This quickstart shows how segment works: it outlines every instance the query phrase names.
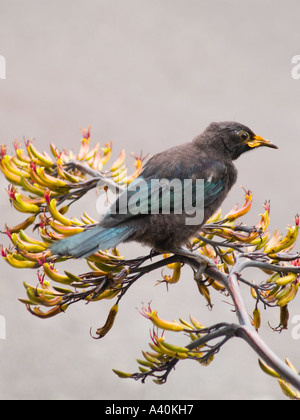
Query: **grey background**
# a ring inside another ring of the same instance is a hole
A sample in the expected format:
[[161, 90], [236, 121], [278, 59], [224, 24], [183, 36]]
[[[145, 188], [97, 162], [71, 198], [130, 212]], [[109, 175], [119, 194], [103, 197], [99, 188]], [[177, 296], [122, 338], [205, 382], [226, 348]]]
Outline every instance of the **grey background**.
[[[5, 56], [7, 64], [7, 80], [0, 80], [0, 142], [11, 146], [13, 140], [34, 137], [38, 148], [47, 150], [50, 140], [62, 147], [78, 150], [80, 137], [78, 126], [92, 126], [92, 141], [104, 143], [113, 139], [115, 156], [123, 146], [130, 152], [154, 153], [189, 140], [202, 131], [210, 121], [237, 120], [250, 126], [257, 134], [267, 137], [279, 146], [280, 150], [258, 150], [240, 158], [237, 164], [239, 171], [239, 181], [224, 205], [224, 212], [243, 199], [242, 185], [254, 192], [253, 212], [245, 220], [250, 224], [255, 222], [265, 200], [270, 198], [272, 205], [272, 229], [277, 226], [283, 232], [299, 209], [299, 132], [300, 81], [291, 79], [292, 57], [300, 53], [300, 6], [297, 0], [274, 1], [268, 0], [211, 0], [90, 0], [82, 1], [0, 0], [0, 54]], [[214, 292], [215, 309], [210, 312], [196, 290], [189, 269], [185, 271], [180, 283], [169, 288], [168, 293], [163, 285], [154, 287], [160, 276], [159, 272], [141, 280], [124, 299], [113, 331], [102, 341], [93, 341], [89, 335], [89, 327], [95, 329], [103, 324], [112, 302], [74, 306], [64, 315], [44, 321], [32, 317], [16, 299], [25, 296], [22, 281], [36, 284], [35, 274], [30, 271], [15, 271], [3, 261], [1, 265], [0, 292], [0, 314], [6, 318], [6, 340], [0, 340], [0, 399], [7, 399], [232, 399], [284, 398], [276, 382], [262, 373], [258, 366], [255, 354], [242, 342], [232, 340], [221, 352], [211, 366], [204, 368], [191, 362], [181, 363], [164, 386], [118, 379], [110, 369], [115, 368], [130, 372], [136, 370], [135, 358], [140, 357], [140, 350], [147, 348], [150, 324], [135, 309], [150, 301], [162, 318], [173, 319], [179, 316], [187, 318], [190, 313], [207, 325], [224, 320], [236, 320], [230, 306]], [[278, 310], [263, 313], [262, 335], [281, 357], [289, 356], [300, 369], [299, 341], [292, 339], [290, 331], [274, 335], [267, 324], [268, 320], [275, 327], [278, 323]], [[0, 184], [1, 227], [18, 223], [22, 219], [9, 205], [5, 190], [7, 183], [2, 176]], [[141, 255], [148, 251], [135, 244], [121, 248], [128, 255]], [[84, 205], [96, 216], [96, 197], [92, 196]], [[299, 303], [291, 307], [292, 316], [299, 314]], [[72, 270], [84, 271], [87, 267], [80, 262]], [[243, 287], [243, 291], [248, 300], [249, 291]], [[250, 297], [249, 312], [254, 308]], [[177, 342], [171, 333], [168, 340]]]

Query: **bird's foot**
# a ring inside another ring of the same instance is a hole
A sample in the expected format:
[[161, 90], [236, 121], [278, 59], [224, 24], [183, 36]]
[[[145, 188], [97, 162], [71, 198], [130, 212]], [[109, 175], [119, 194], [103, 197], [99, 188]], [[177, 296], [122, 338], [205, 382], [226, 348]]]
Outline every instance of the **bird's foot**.
[[185, 257], [186, 257], [195, 261], [199, 264], [195, 271], [195, 280], [199, 282], [202, 278], [202, 276], [205, 271], [207, 267], [216, 267], [216, 265], [213, 260], [205, 256], [198, 253], [193, 252], [185, 248], [177, 248], [172, 250], [172, 253]]

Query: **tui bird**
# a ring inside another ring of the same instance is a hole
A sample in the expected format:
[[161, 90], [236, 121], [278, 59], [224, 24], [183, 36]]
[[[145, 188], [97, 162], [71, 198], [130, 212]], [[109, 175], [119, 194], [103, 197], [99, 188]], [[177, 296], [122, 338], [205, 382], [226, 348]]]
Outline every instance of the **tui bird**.
[[[237, 171], [233, 163], [240, 155], [252, 149], [262, 146], [278, 149], [275, 145], [261, 137], [256, 135], [245, 125], [235, 122], [214, 122], [209, 125], [205, 131], [189, 143], [174, 147], [166, 151], [153, 156], [146, 164], [141, 174], [118, 198], [99, 224], [87, 229], [81, 233], [55, 243], [50, 246], [53, 255], [81, 258], [87, 257], [101, 249], [105, 250], [116, 246], [120, 243], [133, 240], [149, 246], [157, 252], [172, 252], [181, 248], [198, 232], [200, 228], [219, 208], [237, 179]], [[166, 181], [179, 180], [183, 190], [169, 188], [169, 211], [164, 211], [163, 204]], [[183, 198], [189, 198], [193, 209], [203, 215], [194, 224], [190, 212], [183, 207], [181, 212], [178, 204], [183, 204]], [[129, 205], [132, 200], [136, 204], [135, 208]], [[133, 200], [138, 194], [138, 201]], [[163, 180], [165, 182], [153, 182]]]

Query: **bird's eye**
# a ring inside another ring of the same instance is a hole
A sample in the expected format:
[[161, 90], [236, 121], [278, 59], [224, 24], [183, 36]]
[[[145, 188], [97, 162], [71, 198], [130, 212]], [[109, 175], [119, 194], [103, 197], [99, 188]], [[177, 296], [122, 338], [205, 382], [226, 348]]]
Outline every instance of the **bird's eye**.
[[243, 142], [245, 142], [249, 140], [250, 138], [250, 137], [249, 133], [245, 131], [241, 131], [240, 133], [239, 131], [239, 136]]

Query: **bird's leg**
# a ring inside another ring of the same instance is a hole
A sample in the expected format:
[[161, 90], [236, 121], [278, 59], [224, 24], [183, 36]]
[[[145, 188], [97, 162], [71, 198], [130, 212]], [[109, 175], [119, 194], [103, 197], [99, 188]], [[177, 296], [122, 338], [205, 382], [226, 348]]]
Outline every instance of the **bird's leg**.
[[196, 270], [195, 279], [196, 281], [202, 279], [202, 275], [208, 266], [209, 267], [214, 267], [217, 265], [211, 259], [199, 253], [195, 253], [189, 250], [185, 247], [180, 247], [182, 248], [176, 248], [171, 251], [174, 254], [191, 259], [196, 261], [199, 265]]

